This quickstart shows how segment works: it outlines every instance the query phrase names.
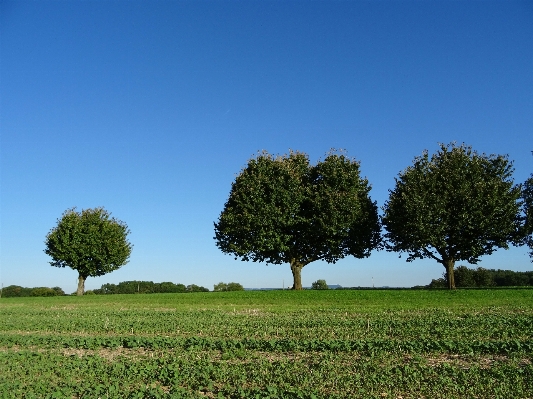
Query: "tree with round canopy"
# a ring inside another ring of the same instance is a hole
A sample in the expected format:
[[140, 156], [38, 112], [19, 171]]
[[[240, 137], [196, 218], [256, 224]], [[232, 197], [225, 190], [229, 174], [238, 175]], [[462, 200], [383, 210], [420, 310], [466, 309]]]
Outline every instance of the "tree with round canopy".
[[396, 184], [383, 208], [382, 223], [386, 230], [386, 246], [388, 250], [408, 253], [407, 261], [426, 258], [434, 259], [445, 267], [448, 288], [455, 289], [454, 266], [456, 261], [467, 261], [475, 265], [481, 256], [490, 254], [499, 248], [508, 248], [510, 242], [516, 242], [520, 232], [520, 219], [519, 215], [521, 190], [519, 185], [514, 185], [512, 162], [508, 160], [507, 156], [478, 154], [465, 144], [458, 146], [454, 143], [447, 145], [441, 144], [439, 151], [430, 157], [427, 151], [414, 159], [413, 165], [401, 172], [396, 180]]
[[321, 259], [332, 264], [349, 255], [359, 258], [369, 257], [371, 251], [380, 245], [380, 226], [376, 203], [369, 198], [370, 184], [360, 176], [359, 163], [342, 154], [330, 152], [324, 160], [312, 166], [306, 153], [291, 151], [288, 155], [274, 156], [264, 152], [251, 159], [232, 184], [230, 194], [218, 221], [214, 224], [216, 245], [224, 252], [244, 261], [250, 260], [275, 264], [289, 263], [293, 276], [293, 289], [302, 290], [301, 269], [310, 263]]
[[77, 295], [84, 295], [85, 280], [89, 277], [101, 276], [118, 269], [128, 262], [132, 247], [126, 236], [130, 233], [125, 223], [114, 218], [102, 207], [92, 209], [86, 209], [79, 212], [74, 208], [65, 211], [55, 227], [47, 234], [45, 243], [46, 247], [44, 252], [52, 257], [51, 265], [57, 267], [70, 267], [79, 273]]

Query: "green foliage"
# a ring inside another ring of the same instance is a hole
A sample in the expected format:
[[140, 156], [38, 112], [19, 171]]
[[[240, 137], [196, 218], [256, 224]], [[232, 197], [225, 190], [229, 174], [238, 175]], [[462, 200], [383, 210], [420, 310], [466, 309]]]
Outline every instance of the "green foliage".
[[321, 279], [318, 280], [312, 283], [312, 289], [315, 290], [325, 290], [329, 289], [329, 288], [325, 280]]
[[244, 291], [244, 287], [239, 283], [233, 282], [229, 282], [227, 286], [227, 291]]
[[116, 294], [139, 294], [162, 293], [183, 293], [187, 292], [187, 287], [183, 284], [177, 284], [170, 282], [155, 283], [151, 281], [135, 281], [129, 281], [121, 282], [118, 284], [103, 284], [100, 289], [94, 290], [95, 294], [101, 295]]
[[186, 292], [191, 292], [189, 293], [196, 292], [209, 292], [209, 289], [206, 288], [202, 286], [194, 285], [196, 284], [191, 284], [186, 287]]
[[62, 296], [66, 295], [62, 288], [55, 286], [57, 287], [52, 287], [52, 291], [53, 289], [56, 293], [56, 295]]
[[495, 286], [494, 275], [495, 270], [489, 270], [479, 267], [476, 269], [471, 269], [464, 266], [459, 266], [454, 271], [456, 287], [490, 287]]
[[445, 288], [447, 287], [447, 283], [445, 278], [440, 278], [438, 279], [432, 279], [431, 283], [428, 286], [428, 288], [433, 289], [440, 289]]
[[29, 288], [13, 285], [11, 285], [2, 289], [1, 296], [6, 298], [11, 297], [20, 297], [41, 296], [39, 297], [48, 296], [64, 296], [65, 294], [63, 290], [59, 287], [55, 287], [51, 288], [47, 287], [39, 287]]
[[216, 292], [220, 292], [227, 291], [227, 284], [222, 282], [219, 283], [214, 285], [213, 291]]
[[159, 283], [157, 289], [153, 291], [155, 292], [162, 293], [182, 293], [186, 292], [186, 287], [185, 285], [180, 283], [176, 284], [175, 284], [171, 282], [161, 282], [163, 283]]
[[244, 287], [241, 284], [233, 282], [227, 283], [228, 284], [221, 282], [219, 283], [214, 285], [214, 292], [219, 292], [238, 291], [244, 291]]
[[491, 271], [481, 267], [479, 267], [474, 271], [473, 276], [474, 274], [474, 280], [477, 287], [490, 287], [495, 286], [494, 278], [494, 274]]
[[12, 297], [29, 297], [31, 294], [32, 288], [28, 288], [15, 285], [11, 285], [7, 287], [3, 287], [1, 296], [5, 298]]
[[117, 285], [113, 284], [103, 284], [100, 289], [95, 291], [98, 294], [131, 294], [164, 293], [173, 293], [186, 292], [186, 287], [182, 284], [176, 284], [169, 282], [155, 283], [151, 281], [129, 281], [121, 282]]
[[508, 243], [517, 239], [520, 224], [518, 215], [520, 207], [520, 187], [514, 185], [512, 177], [512, 163], [503, 155], [480, 155], [464, 144], [458, 147], [453, 144], [440, 146], [440, 150], [430, 158], [427, 150], [396, 178], [396, 185], [383, 209], [384, 213], [382, 222], [386, 230], [387, 250], [408, 253], [407, 262], [419, 258], [431, 258], [443, 264], [446, 270], [449, 289], [455, 287], [453, 269], [456, 261], [465, 261], [476, 264], [482, 255], [490, 254], [498, 248], [508, 248]]
[[41, 297], [48, 296], [57, 296], [58, 294], [54, 289], [46, 287], [35, 287], [37, 288], [33, 288], [30, 294], [30, 296], [37, 296]]
[[[486, 269], [479, 267], [476, 269], [471, 269], [464, 266], [460, 266], [455, 269], [455, 277], [456, 287], [482, 287], [486, 288], [491, 287], [510, 287], [533, 286], [533, 271], [520, 272], [508, 270], [502, 270]], [[446, 282], [445, 278], [431, 281], [429, 288], [443, 288]]]
[[524, 223], [523, 227], [524, 231], [523, 233], [525, 237], [524, 244], [528, 245], [530, 249], [530, 253], [529, 254], [533, 261], [533, 173], [530, 178], [526, 180], [523, 186], [522, 195], [523, 201]]
[[492, 276], [492, 280], [494, 281], [494, 285], [502, 287], [507, 286], [533, 286], [533, 271], [522, 272], [518, 272], [509, 270], [487, 270]]
[[116, 270], [127, 263], [133, 246], [126, 240], [129, 232], [126, 224], [114, 218], [103, 208], [86, 209], [78, 212], [73, 208], [65, 211], [55, 227], [47, 234], [45, 242], [46, 246], [45, 253], [52, 257], [51, 265], [57, 267], [69, 267], [79, 272], [79, 278], [78, 295], [82, 295], [84, 290], [84, 283], [86, 278], [100, 276]]
[[457, 267], [454, 271], [455, 283], [456, 287], [475, 287], [477, 286], [476, 282], [474, 278], [474, 270], [473, 270], [461, 265]]
[[229, 198], [215, 226], [216, 245], [224, 252], [246, 261], [250, 260], [275, 264], [290, 263], [293, 274], [295, 289], [301, 289], [301, 268], [317, 259], [332, 263], [349, 255], [361, 258], [369, 256], [371, 251], [380, 244], [380, 227], [376, 204], [369, 197], [370, 186], [367, 180], [360, 177], [358, 162], [345, 156], [332, 153], [312, 167], [306, 154], [298, 152], [276, 157], [264, 152], [249, 161], [233, 183]]

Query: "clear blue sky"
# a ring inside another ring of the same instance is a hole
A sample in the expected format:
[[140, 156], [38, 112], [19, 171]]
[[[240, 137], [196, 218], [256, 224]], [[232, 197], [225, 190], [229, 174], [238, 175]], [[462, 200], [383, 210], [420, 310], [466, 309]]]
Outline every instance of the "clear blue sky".
[[[382, 207], [398, 173], [425, 149], [435, 152], [438, 142], [466, 142], [479, 152], [506, 154], [515, 162], [515, 182], [523, 182], [533, 170], [533, 3], [529, 1], [370, 1], [1, 1], [0, 5], [1, 185], [1, 284], [29, 286], [60, 286], [68, 292], [75, 291], [77, 274], [73, 270], [50, 267], [44, 249], [44, 238], [66, 208], [103, 206], [130, 226], [134, 247], [129, 265], [104, 277], [87, 279], [86, 289], [127, 280], [168, 281], [212, 287], [214, 283], [236, 281], [247, 287], [280, 287], [292, 284], [289, 266], [241, 262], [221, 253], [215, 246], [213, 225], [222, 209], [236, 174], [259, 149], [281, 154], [293, 149], [307, 152], [314, 163], [331, 148], [342, 148], [361, 162], [361, 169], [373, 185], [371, 195]], [[430, 259], [407, 263], [395, 253], [376, 252], [366, 259], [347, 258], [334, 265], [316, 262], [303, 268], [304, 287], [319, 278], [346, 286], [402, 286], [425, 284], [440, 276], [445, 268]], [[526, 248], [516, 248], [481, 258], [483, 267], [519, 270], [533, 270]]]

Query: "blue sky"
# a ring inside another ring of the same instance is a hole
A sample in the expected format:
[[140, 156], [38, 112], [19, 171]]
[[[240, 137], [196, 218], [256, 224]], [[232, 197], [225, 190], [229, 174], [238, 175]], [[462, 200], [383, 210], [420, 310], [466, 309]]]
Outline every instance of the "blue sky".
[[[436, 152], [439, 142], [466, 142], [479, 152], [506, 154], [514, 161], [516, 182], [523, 182], [533, 171], [533, 3], [525, 1], [371, 1], [22, 1], [0, 1], [1, 186], [0, 283], [27, 286], [60, 286], [68, 292], [75, 291], [77, 275], [73, 270], [50, 267], [44, 249], [44, 238], [66, 208], [103, 206], [130, 226], [134, 247], [129, 264], [108, 275], [87, 280], [86, 289], [127, 280], [168, 281], [212, 287], [214, 283], [236, 281], [249, 288], [289, 286], [293, 281], [288, 265], [269, 265], [239, 261], [221, 253], [215, 246], [213, 225], [223, 208], [235, 176], [251, 156], [264, 149], [272, 153], [285, 153], [290, 149], [305, 151], [315, 163], [331, 148], [342, 148], [361, 162], [361, 169], [372, 185], [371, 197], [382, 206], [394, 184], [394, 177], [425, 149]], [[413, 286], [440, 277], [445, 268], [431, 259], [407, 263], [394, 253], [376, 252], [363, 261], [350, 257], [332, 265], [316, 262], [303, 268], [303, 286], [321, 278], [345, 286]], [[525, 248], [516, 248], [483, 257], [480, 267], [533, 270]]]

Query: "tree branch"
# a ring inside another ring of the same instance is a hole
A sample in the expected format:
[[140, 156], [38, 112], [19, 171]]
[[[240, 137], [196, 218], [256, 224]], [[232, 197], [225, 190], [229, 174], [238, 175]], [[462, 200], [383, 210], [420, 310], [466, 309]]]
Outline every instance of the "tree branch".
[[423, 248], [423, 251], [426, 256], [432, 258], [438, 262], [441, 263], [443, 262], [443, 260], [437, 257], [430, 251], [426, 248]]

